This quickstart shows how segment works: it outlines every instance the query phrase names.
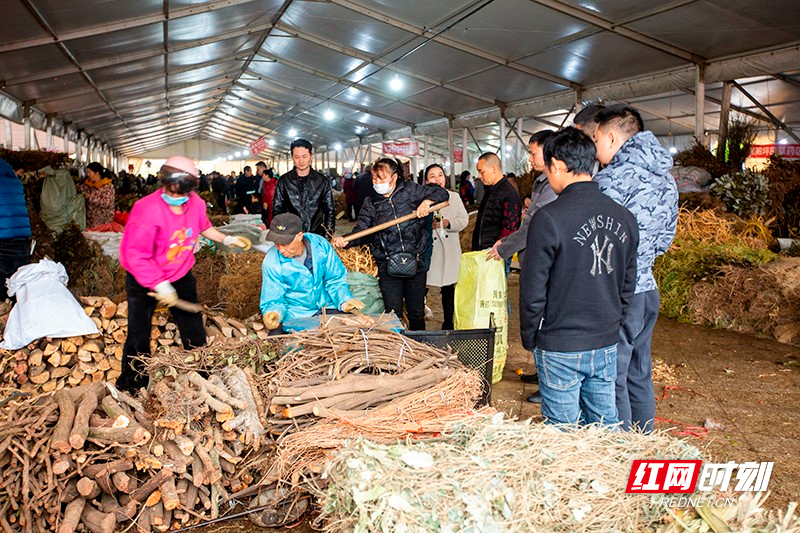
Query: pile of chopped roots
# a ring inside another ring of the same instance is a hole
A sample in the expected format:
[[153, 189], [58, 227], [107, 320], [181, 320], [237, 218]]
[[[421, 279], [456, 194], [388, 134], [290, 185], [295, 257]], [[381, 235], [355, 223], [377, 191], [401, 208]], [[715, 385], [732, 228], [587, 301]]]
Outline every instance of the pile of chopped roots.
[[[347, 444], [329, 460], [324, 474], [328, 485], [318, 494], [322, 508], [318, 524], [326, 531], [386, 532], [405, 531], [490, 531], [501, 532], [614, 531], [653, 531], [669, 522], [670, 531], [678, 531], [676, 515], [659, 503], [662, 495], [625, 494], [633, 458], [699, 459], [700, 451], [661, 432], [649, 435], [613, 432], [601, 427], [560, 430], [552, 426], [504, 421], [501, 413], [491, 417], [468, 419], [453, 425], [441, 439], [390, 444], [380, 444], [359, 438]], [[756, 524], [752, 511], [749, 516], [733, 513], [728, 524], [741, 531], [735, 524]], [[798, 523], [792, 508], [779, 518], [796, 529]], [[693, 521], [698, 515], [683, 514], [686, 520]], [[760, 525], [774, 518], [761, 515]], [[708, 525], [691, 531], [711, 531]], [[788, 531], [772, 527], [763, 531]]]

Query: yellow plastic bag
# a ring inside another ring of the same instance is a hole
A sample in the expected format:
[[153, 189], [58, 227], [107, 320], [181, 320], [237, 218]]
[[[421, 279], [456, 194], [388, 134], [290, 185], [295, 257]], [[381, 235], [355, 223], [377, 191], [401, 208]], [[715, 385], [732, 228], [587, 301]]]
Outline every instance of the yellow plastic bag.
[[490, 316], [493, 312], [496, 327], [492, 384], [501, 381], [506, 360], [508, 345], [507, 327], [508, 323], [507, 285], [505, 267], [505, 262], [496, 260], [486, 260], [488, 251], [462, 253], [458, 279], [455, 291], [455, 300], [454, 323], [455, 329], [483, 329], [489, 327]]

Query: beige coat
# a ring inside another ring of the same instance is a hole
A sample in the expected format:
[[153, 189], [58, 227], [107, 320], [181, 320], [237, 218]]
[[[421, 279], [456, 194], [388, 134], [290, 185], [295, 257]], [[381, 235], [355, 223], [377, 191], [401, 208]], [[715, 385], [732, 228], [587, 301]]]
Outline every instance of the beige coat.
[[460, 242], [458, 233], [466, 228], [468, 221], [468, 214], [458, 193], [448, 190], [450, 198], [448, 206], [436, 212], [450, 222], [450, 227], [446, 229], [441, 227], [433, 230], [433, 248], [430, 267], [427, 276], [427, 285], [438, 287], [451, 285], [457, 282], [460, 264], [461, 250]]

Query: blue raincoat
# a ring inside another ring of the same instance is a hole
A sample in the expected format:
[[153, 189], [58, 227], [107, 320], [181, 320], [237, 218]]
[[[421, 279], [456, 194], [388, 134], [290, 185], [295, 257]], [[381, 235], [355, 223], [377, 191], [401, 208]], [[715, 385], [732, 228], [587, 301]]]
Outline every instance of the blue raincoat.
[[273, 311], [278, 312], [281, 322], [295, 318], [313, 316], [323, 308], [335, 308], [341, 310], [343, 304], [353, 298], [346, 280], [346, 270], [330, 243], [321, 236], [311, 233], [304, 233], [304, 239], [310, 244], [313, 273], [305, 266], [296, 260], [282, 256], [274, 246], [268, 250], [262, 264], [262, 287], [260, 299], [260, 308], [262, 315]]

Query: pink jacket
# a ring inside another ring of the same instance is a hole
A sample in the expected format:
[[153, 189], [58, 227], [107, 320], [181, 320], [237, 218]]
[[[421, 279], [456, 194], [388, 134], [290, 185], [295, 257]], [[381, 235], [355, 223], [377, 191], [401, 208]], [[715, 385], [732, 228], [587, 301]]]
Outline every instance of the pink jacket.
[[144, 287], [152, 289], [162, 281], [175, 281], [186, 275], [195, 264], [194, 251], [195, 244], [201, 233], [212, 225], [206, 214], [206, 204], [196, 193], [191, 192], [187, 203], [182, 208], [184, 213], [175, 215], [161, 197], [162, 190], [160, 189], [134, 203], [120, 246], [120, 264]]

